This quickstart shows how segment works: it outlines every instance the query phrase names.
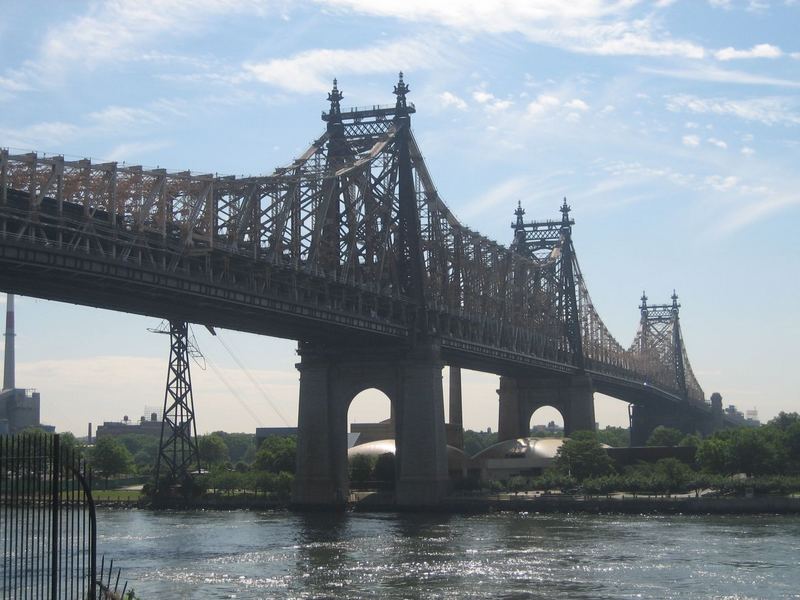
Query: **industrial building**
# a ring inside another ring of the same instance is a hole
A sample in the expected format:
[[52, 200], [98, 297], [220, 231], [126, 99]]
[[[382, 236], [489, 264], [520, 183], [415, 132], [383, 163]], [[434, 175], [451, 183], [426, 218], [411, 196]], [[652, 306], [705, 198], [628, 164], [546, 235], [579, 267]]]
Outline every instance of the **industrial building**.
[[[154, 437], [161, 437], [162, 422], [158, 412], [152, 411], [148, 416], [142, 415], [138, 421], [132, 421], [126, 414], [121, 421], [106, 421], [101, 425], [97, 426], [95, 434], [96, 439], [104, 437], [112, 437], [129, 434], [137, 434], [148, 435]], [[90, 425], [90, 439], [91, 437], [91, 423]]]
[[14, 295], [7, 293], [4, 368], [3, 388], [0, 392], [0, 434], [13, 434], [30, 427], [37, 427], [52, 431], [53, 427], [40, 425], [40, 393], [34, 389], [17, 388], [15, 380], [15, 348]]

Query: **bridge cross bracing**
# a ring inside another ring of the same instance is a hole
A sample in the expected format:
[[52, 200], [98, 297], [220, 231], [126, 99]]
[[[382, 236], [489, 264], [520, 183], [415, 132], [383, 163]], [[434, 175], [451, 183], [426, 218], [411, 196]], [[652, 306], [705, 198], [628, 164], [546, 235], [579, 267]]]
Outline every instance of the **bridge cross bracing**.
[[519, 206], [510, 248], [462, 225], [441, 199], [410, 126], [415, 107], [405, 99], [410, 89], [400, 78], [395, 105], [341, 109], [342, 94], [335, 85], [329, 97], [331, 108], [322, 115], [327, 130], [290, 164], [262, 177], [235, 177], [190, 173], [40, 155], [0, 153], [0, 284], [6, 291], [310, 341], [348, 336], [377, 345], [436, 338], [447, 363], [496, 372], [527, 368], [552, 373], [586, 373], [612, 394], [705, 406], [705, 397], [692, 372], [683, 342], [677, 311], [648, 306], [633, 345], [625, 349], [608, 330], [591, 301], [572, 240], [573, 221], [565, 201], [560, 220], [525, 223]]

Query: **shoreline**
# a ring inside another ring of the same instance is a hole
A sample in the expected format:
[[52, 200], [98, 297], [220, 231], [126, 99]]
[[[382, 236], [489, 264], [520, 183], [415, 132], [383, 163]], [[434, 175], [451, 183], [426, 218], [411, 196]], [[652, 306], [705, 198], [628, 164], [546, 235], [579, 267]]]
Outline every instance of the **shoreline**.
[[98, 508], [136, 508], [154, 510], [235, 510], [310, 512], [433, 512], [457, 514], [476, 514], [496, 512], [623, 514], [662, 514], [666, 515], [685, 514], [800, 514], [800, 497], [780, 496], [704, 498], [690, 497], [627, 497], [621, 498], [568, 496], [449, 498], [439, 505], [423, 507], [409, 507], [399, 506], [385, 496], [381, 498], [370, 498], [340, 506], [298, 506], [287, 503], [248, 498], [213, 498], [190, 502], [178, 501], [156, 508], [144, 501], [99, 500], [95, 503]]

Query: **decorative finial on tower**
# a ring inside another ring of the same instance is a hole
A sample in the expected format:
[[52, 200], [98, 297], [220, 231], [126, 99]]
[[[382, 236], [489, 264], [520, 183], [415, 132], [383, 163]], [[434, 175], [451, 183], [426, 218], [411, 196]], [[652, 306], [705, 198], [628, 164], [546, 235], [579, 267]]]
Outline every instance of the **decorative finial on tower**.
[[647, 301], [648, 299], [644, 290], [642, 293], [641, 301], [640, 310], [645, 311], [646, 311], [647, 307]]
[[521, 201], [518, 201], [518, 206], [514, 213], [516, 217], [516, 221], [515, 228], [521, 228], [524, 226], [523, 219], [525, 212], [521, 205]]
[[410, 91], [409, 86], [404, 83], [403, 78], [403, 74], [402, 70], [399, 74], [399, 80], [397, 84], [394, 88], [393, 92], [397, 97], [396, 108], [399, 112], [399, 110], [405, 110], [407, 106], [406, 101], [406, 96]]
[[340, 102], [343, 98], [343, 94], [339, 90], [337, 86], [337, 79], [333, 78], [333, 87], [331, 91], [328, 95], [328, 100], [331, 104], [330, 109], [330, 116], [339, 115], [341, 114]]
[[672, 301], [672, 306], [674, 310], [677, 310], [680, 306], [678, 303], [678, 295], [677, 295], [675, 290], [673, 290], [673, 293], [671, 297]]
[[568, 222], [569, 220], [570, 207], [567, 203], [566, 197], [564, 197], [562, 207], [561, 205], [560, 211], [562, 214], [562, 222]]

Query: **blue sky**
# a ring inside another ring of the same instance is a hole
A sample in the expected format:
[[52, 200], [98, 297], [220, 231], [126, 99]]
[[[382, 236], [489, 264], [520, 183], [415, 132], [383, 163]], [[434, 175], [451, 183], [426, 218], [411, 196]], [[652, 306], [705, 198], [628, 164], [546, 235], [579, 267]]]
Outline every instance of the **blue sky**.
[[[626, 346], [634, 338], [642, 289], [654, 302], [667, 301], [674, 287], [680, 295], [684, 336], [695, 371], [707, 394], [717, 391], [741, 408], [757, 408], [762, 418], [800, 407], [798, 387], [791, 375], [797, 361], [800, 244], [795, 233], [800, 222], [800, 4], [797, 0], [677, 0], [671, 1], [527, 0], [439, 2], [416, 0], [323, 0], [301, 3], [242, 0], [63, 2], [2, 0], [0, 28], [0, 146], [204, 173], [259, 174], [291, 162], [324, 128], [319, 116], [332, 78], [337, 76], [348, 106], [390, 103], [397, 71], [404, 70], [417, 111], [411, 123], [442, 198], [466, 225], [507, 244], [515, 203], [521, 199], [529, 218], [554, 218], [563, 195], [573, 207], [575, 247], [594, 302], [613, 334]], [[164, 337], [146, 333], [155, 320], [24, 298], [18, 302], [18, 384], [41, 390], [43, 420], [83, 433], [86, 422], [116, 419], [162, 403], [167, 347]], [[197, 340], [214, 367], [195, 374], [199, 429], [252, 430], [255, 425], [279, 425], [296, 420], [296, 357], [291, 343], [230, 332], [222, 336], [248, 370], [243, 372], [217, 341], [198, 328]], [[496, 377], [466, 374], [465, 423], [471, 427], [496, 427]], [[367, 396], [354, 403], [354, 419], [388, 416], [386, 401]], [[625, 404], [600, 398], [597, 405], [600, 424], [627, 422]]]

